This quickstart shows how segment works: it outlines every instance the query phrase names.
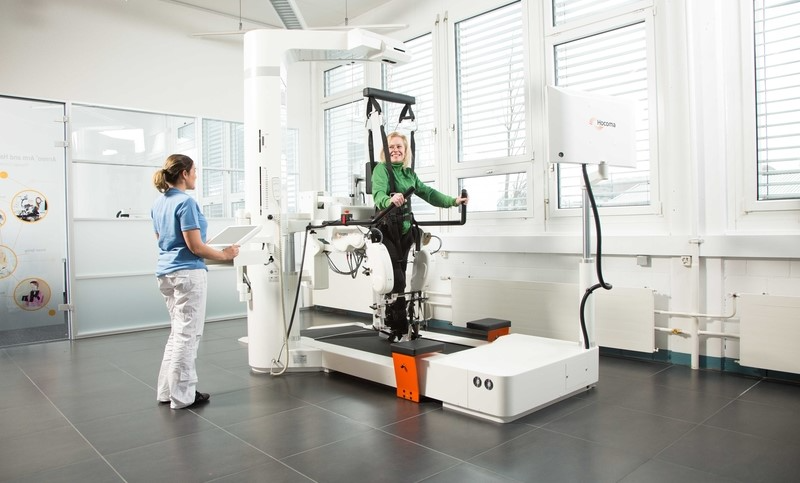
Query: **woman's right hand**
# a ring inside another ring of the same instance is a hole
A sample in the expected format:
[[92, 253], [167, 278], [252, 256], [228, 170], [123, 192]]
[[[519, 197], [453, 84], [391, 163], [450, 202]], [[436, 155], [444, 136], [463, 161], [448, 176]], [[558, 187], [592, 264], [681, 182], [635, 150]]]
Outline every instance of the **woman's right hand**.
[[231, 246], [224, 248], [222, 251], [225, 257], [224, 260], [231, 260], [235, 258], [239, 253], [239, 245], [231, 245]]
[[394, 193], [390, 199], [391, 203], [395, 205], [396, 207], [400, 207], [405, 203], [405, 199], [403, 193]]

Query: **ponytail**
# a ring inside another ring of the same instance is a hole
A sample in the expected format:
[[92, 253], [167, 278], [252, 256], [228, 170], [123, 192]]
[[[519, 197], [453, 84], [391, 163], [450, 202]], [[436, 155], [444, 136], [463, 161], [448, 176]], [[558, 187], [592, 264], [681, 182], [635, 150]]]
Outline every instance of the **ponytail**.
[[173, 154], [168, 157], [165, 162], [163, 168], [156, 171], [153, 176], [153, 183], [157, 190], [162, 193], [166, 192], [170, 187], [175, 185], [184, 171], [190, 171], [194, 164], [193, 160], [188, 156], [180, 154]]

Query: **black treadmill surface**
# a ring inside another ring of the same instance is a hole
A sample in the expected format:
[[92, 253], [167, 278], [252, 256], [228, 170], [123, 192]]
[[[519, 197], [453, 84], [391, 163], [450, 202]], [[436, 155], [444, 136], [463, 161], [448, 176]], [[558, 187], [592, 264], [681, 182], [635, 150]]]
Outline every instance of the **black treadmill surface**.
[[[334, 327], [313, 328], [301, 330], [301, 336], [336, 345], [388, 357], [392, 356], [391, 344], [385, 337], [381, 337], [375, 330], [366, 328], [359, 325], [346, 325]], [[443, 354], [450, 354], [472, 348], [468, 346], [444, 342]]]

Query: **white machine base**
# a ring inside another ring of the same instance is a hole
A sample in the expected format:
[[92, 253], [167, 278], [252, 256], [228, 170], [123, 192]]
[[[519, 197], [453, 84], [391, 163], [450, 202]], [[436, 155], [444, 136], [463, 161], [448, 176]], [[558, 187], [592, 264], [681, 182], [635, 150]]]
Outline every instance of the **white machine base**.
[[[451, 354], [436, 353], [419, 357], [418, 367], [420, 395], [441, 401], [445, 409], [454, 410], [476, 417], [502, 423], [511, 422], [546, 406], [593, 387], [598, 381], [599, 351], [597, 347], [585, 349], [574, 342], [517, 334], [509, 334], [487, 343]], [[322, 355], [322, 367], [390, 386], [396, 387], [393, 358], [362, 351], [307, 337], [301, 337], [302, 346], [319, 349]], [[436, 339], [437, 333], [423, 332], [423, 338]]]

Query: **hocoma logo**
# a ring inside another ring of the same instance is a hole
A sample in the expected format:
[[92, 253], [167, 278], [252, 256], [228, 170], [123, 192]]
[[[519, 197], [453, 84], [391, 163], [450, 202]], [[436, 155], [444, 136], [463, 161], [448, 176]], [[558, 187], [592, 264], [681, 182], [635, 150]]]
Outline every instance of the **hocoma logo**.
[[616, 123], [612, 121], [607, 121], [599, 119], [592, 117], [589, 121], [589, 125], [593, 126], [600, 131], [606, 127], [616, 128]]

